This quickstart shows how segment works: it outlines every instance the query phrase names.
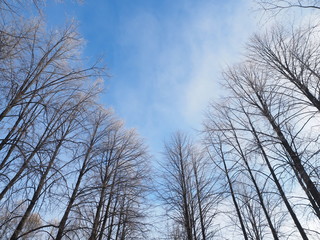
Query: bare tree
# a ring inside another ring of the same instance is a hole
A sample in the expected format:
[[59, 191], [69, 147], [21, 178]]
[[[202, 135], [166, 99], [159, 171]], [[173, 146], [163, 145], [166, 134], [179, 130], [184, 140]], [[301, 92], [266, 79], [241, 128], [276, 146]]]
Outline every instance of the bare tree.
[[[240, 224], [240, 228], [243, 236], [245, 240], [249, 239], [248, 234], [249, 236], [248, 230], [246, 229], [244, 220], [241, 211], [238, 198], [235, 189], [233, 168], [235, 167], [232, 163], [230, 167], [225, 148], [228, 148], [224, 145], [223, 136], [220, 131], [207, 131], [210, 129], [206, 129], [206, 133], [207, 135], [206, 140], [207, 148], [212, 160], [213, 160], [214, 164], [218, 166], [222, 172], [222, 179], [226, 179], [227, 184], [225, 192], [229, 192], [228, 196], [230, 196], [232, 200], [233, 205], [236, 211], [236, 214]], [[220, 161], [222, 166], [219, 167], [220, 163]]]
[[[142, 234], [145, 230], [143, 202], [147, 189], [146, 181], [148, 173], [148, 168], [146, 162], [148, 156], [144, 145], [135, 132], [124, 128], [123, 123], [115, 118], [111, 112], [99, 107], [88, 112], [85, 119], [87, 123], [84, 127], [85, 129], [78, 144], [78, 149], [73, 157], [73, 162], [77, 162], [80, 167], [73, 172], [74, 177], [70, 178], [73, 187], [69, 188], [70, 194], [68, 198], [64, 213], [59, 223], [58, 231], [55, 239], [62, 239], [63, 237], [74, 238], [101, 239], [120, 239], [133, 237], [137, 233]], [[75, 178], [75, 183], [71, 180]]]
[[216, 194], [213, 188], [214, 184], [214, 179], [206, 158], [203, 152], [198, 149], [191, 142], [188, 137], [181, 133], [176, 133], [172, 138], [171, 142], [165, 145], [165, 160], [163, 166], [162, 178], [161, 182], [163, 189], [159, 190], [159, 195], [168, 209], [169, 215], [177, 225], [184, 229], [185, 235], [183, 239], [210, 239], [215, 235], [214, 218], [217, 213], [216, 208], [220, 199], [218, 194]]
[[[112, 240], [112, 226], [107, 226], [107, 221], [114, 221], [113, 217], [118, 217], [118, 222], [117, 227], [120, 232], [117, 239], [123, 239], [128, 238], [139, 228], [143, 228], [142, 220], [144, 215], [138, 205], [144, 206], [141, 201], [144, 197], [145, 193], [147, 189], [145, 181], [147, 178], [147, 169], [146, 160], [148, 156], [145, 147], [134, 131], [125, 130], [121, 122], [118, 122], [110, 132], [105, 141], [105, 146], [101, 146], [102, 154], [96, 169], [99, 177], [97, 184], [100, 186], [99, 191], [99, 200], [94, 215], [93, 225], [90, 235], [90, 239], [102, 238], [107, 232], [107, 238]], [[110, 209], [111, 205], [114, 200], [119, 204], [120, 209], [118, 214], [114, 215]], [[109, 228], [110, 231], [105, 231]]]
[[98, 150], [97, 149], [102, 140], [104, 135], [109, 133], [110, 129], [107, 128], [115, 123], [113, 119], [112, 121], [111, 113], [107, 111], [103, 111], [102, 109], [93, 108], [91, 111], [87, 111], [87, 114], [84, 114], [84, 118], [82, 122], [84, 131], [78, 141], [77, 151], [75, 151], [75, 156], [72, 155], [73, 161], [79, 162], [80, 168], [76, 170], [76, 181], [74, 186], [71, 190], [71, 196], [69, 197], [65, 211], [61, 220], [59, 223], [58, 231], [56, 239], [60, 239], [63, 237], [69, 216], [73, 208], [75, 207], [77, 198], [81, 197], [82, 191], [85, 194], [87, 188], [83, 183], [83, 179], [87, 173], [93, 166], [93, 159], [97, 154]]
[[[253, 161], [250, 156], [251, 148], [245, 149], [243, 145], [239, 142], [243, 142], [243, 137], [237, 131], [228, 113], [227, 113], [226, 117], [227, 123], [231, 133], [232, 138], [228, 137], [227, 140], [228, 142], [237, 153], [243, 162], [245, 169], [249, 175], [249, 178], [252, 183], [254, 187], [254, 191], [257, 196], [258, 200], [258, 204], [262, 209], [274, 239], [279, 239], [278, 234], [271, 219], [270, 213], [266, 206], [265, 201], [263, 194], [264, 189], [260, 189], [259, 184], [257, 179], [257, 175], [250, 165]], [[254, 197], [249, 197], [245, 189], [245, 193], [243, 196], [245, 204], [244, 204], [247, 208], [250, 217], [250, 215], [254, 217], [253, 209], [254, 207], [250, 205], [250, 200]], [[262, 239], [262, 232], [261, 228], [257, 226], [255, 219], [253, 217], [252, 221], [253, 231], [256, 239]], [[239, 120], [241, 119], [236, 119]]]
[[[46, 125], [42, 122], [50, 112], [50, 108], [54, 102], [58, 99], [62, 101], [69, 96], [80, 94], [86, 82], [91, 81], [89, 77], [96, 76], [95, 67], [84, 69], [77, 64], [77, 49], [79, 49], [81, 42], [73, 26], [69, 26], [58, 34], [48, 34], [42, 29], [40, 23], [35, 22], [29, 33], [30, 37], [24, 37], [19, 41], [20, 49], [17, 54], [13, 54], [1, 61], [1, 68], [5, 69], [1, 72], [2, 96], [4, 96], [1, 107], [0, 124], [4, 138], [1, 140], [0, 147], [3, 158], [0, 164], [1, 169], [7, 178], [2, 186], [0, 197], [1, 200], [6, 193], [17, 181], [24, 172], [30, 162], [46, 142], [55, 132], [60, 126], [56, 121]], [[20, 166], [12, 165], [14, 158], [20, 158], [23, 162]], [[35, 124], [39, 124], [37, 129], [35, 129]]]

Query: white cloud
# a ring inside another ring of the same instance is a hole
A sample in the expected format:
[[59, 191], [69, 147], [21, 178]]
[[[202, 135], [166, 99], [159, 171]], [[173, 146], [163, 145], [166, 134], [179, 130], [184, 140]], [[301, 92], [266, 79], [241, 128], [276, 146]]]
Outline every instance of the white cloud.
[[186, 20], [183, 25], [177, 28], [173, 25], [170, 31], [178, 31], [181, 37], [175, 40], [182, 40], [178, 45], [171, 44], [168, 48], [170, 49], [159, 54], [164, 59], [177, 59], [174, 63], [163, 61], [162, 63], [164, 71], [160, 79], [169, 79], [163, 87], [164, 90], [170, 86], [169, 92], [173, 93], [172, 99], [179, 104], [167, 107], [175, 107], [179, 115], [188, 126], [199, 127], [205, 109], [210, 99], [217, 97], [221, 93], [221, 88], [217, 83], [220, 78], [222, 69], [227, 63], [231, 63], [238, 59], [243, 49], [244, 43], [247, 37], [253, 32], [251, 19], [248, 15], [249, 5], [243, 0], [239, 5], [230, 2], [228, 6], [223, 6], [230, 12], [219, 13], [219, 9], [215, 9], [216, 6], [209, 3], [191, 6], [194, 11], [190, 15]]
[[253, 30], [252, 19], [249, 15], [249, 0], [232, 1], [228, 3], [213, 1], [184, 2], [184, 4], [170, 6], [163, 17], [157, 11], [143, 8], [133, 9], [132, 15], [124, 17], [118, 29], [118, 40], [121, 52], [126, 56], [121, 63], [121, 72], [118, 72], [113, 81], [121, 80], [113, 90], [116, 97], [116, 111], [127, 121], [128, 125], [136, 127], [150, 142], [151, 148], [161, 149], [163, 139], [173, 131], [178, 130], [190, 131], [191, 128], [199, 129], [203, 114], [209, 101], [221, 93], [221, 88], [217, 83], [221, 76], [221, 71], [225, 65], [237, 61], [243, 49], [244, 42]]

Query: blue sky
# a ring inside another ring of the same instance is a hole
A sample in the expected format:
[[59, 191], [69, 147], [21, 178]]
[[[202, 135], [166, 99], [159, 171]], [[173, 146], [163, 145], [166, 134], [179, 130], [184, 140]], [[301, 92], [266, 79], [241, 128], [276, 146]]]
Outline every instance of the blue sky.
[[111, 77], [105, 79], [106, 90], [99, 100], [106, 106], [114, 108], [116, 114], [125, 120], [127, 126], [136, 128], [149, 145], [152, 153], [157, 156], [162, 149], [163, 142], [173, 131], [180, 130], [195, 134], [194, 129], [201, 129], [201, 123], [205, 109], [211, 99], [215, 99], [223, 93], [218, 83], [221, 78], [221, 72], [225, 66], [239, 61], [245, 42], [256, 27], [251, 0], [103, 0], [88, 0], [81, 4], [70, 1], [59, 3], [53, 1], [47, 2], [47, 14], [49, 24], [57, 25], [62, 24], [67, 20], [75, 19], [79, 24], [79, 30], [86, 42], [84, 56], [93, 59], [102, 55], [107, 67], [107, 72]]

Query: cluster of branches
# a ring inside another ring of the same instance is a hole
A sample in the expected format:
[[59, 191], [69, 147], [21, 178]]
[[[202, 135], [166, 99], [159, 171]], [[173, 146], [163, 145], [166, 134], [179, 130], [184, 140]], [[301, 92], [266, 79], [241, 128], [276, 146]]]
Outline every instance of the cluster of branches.
[[320, 4], [318, 0], [256, 0], [256, 1], [260, 6], [263, 10], [270, 12], [278, 13], [284, 10], [293, 8], [312, 9], [320, 9]]
[[[146, 194], [147, 166], [148, 155], [144, 144], [135, 131], [126, 129], [121, 121], [115, 117], [113, 113], [96, 103], [96, 97], [101, 91], [99, 76], [102, 70], [97, 64], [87, 68], [83, 67], [81, 56], [82, 41], [76, 30], [75, 26], [71, 24], [61, 30], [48, 31], [41, 16], [37, 18], [28, 18], [18, 13], [25, 10], [23, 1], [0, 1], [0, 186], [0, 239], [22, 239], [140, 239], [145, 231], [143, 200]], [[28, 1], [28, 7], [35, 5], [38, 10], [41, 1]]]
[[240, 64], [230, 68], [224, 73], [225, 85], [229, 92], [228, 98], [221, 104], [216, 104], [211, 107], [205, 123], [206, 146], [212, 157], [214, 164], [219, 168], [226, 183], [225, 187], [229, 201], [233, 206], [233, 213], [237, 217], [232, 226], [237, 226], [245, 239], [320, 239], [320, 167], [319, 162], [320, 78], [319, 71], [320, 57], [319, 26], [314, 26], [287, 31], [284, 27], [276, 27], [264, 34], [254, 36], [248, 44], [248, 51], [246, 60]]

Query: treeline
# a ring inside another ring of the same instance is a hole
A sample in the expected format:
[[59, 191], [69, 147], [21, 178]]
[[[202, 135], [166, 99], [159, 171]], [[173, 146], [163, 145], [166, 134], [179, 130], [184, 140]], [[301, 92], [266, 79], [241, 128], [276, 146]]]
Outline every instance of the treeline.
[[[70, 24], [61, 29], [48, 30], [42, 11], [44, 1], [12, 1], [0, 0], [0, 239], [79, 239], [102, 240], [146, 239], [154, 237], [146, 235], [149, 229], [146, 198], [151, 185], [148, 163], [149, 157], [146, 146], [135, 130], [127, 129], [111, 110], [100, 105], [97, 99], [101, 93], [103, 69], [98, 62], [90, 66], [81, 57], [83, 42], [74, 25]], [[263, 34], [254, 35], [247, 45], [246, 57], [243, 61], [225, 71], [223, 84], [228, 94], [221, 100], [211, 104], [205, 118], [201, 141], [197, 142], [181, 132], [175, 133], [165, 145], [161, 171], [154, 190], [165, 207], [169, 223], [165, 228], [161, 225], [162, 238], [180, 240], [235, 239], [320, 239], [320, 158], [319, 154], [320, 110], [320, 28], [316, 22], [302, 27], [274, 27]], [[279, 1], [259, 1], [263, 9], [278, 14], [282, 11], [296, 7], [319, 9], [318, 1]]]
[[[81, 58], [83, 43], [74, 25], [70, 24], [61, 29], [48, 30], [41, 10], [43, 1], [10, 1], [0, 0], [0, 239], [134, 239], [142, 238], [146, 230], [144, 200], [147, 190], [148, 170], [146, 146], [134, 130], [126, 129], [122, 121], [117, 118], [112, 111], [98, 104], [96, 100], [102, 89], [100, 77], [104, 70], [97, 63], [89, 67]], [[31, 18], [29, 12], [35, 16]]]
[[[209, 239], [253, 239], [257, 240], [268, 239], [320, 239], [320, 157], [319, 153], [320, 93], [320, 28], [316, 21], [300, 27], [276, 26], [261, 34], [254, 35], [248, 43], [245, 58], [242, 62], [225, 70], [223, 84], [228, 94], [221, 100], [211, 104], [205, 118], [201, 141], [196, 143], [182, 133], [176, 133], [166, 145], [163, 166], [160, 197], [165, 205], [172, 226], [168, 232], [168, 239], [204, 240]], [[277, 15], [282, 10], [298, 7], [318, 9], [318, 1], [259, 1], [266, 10], [275, 10]]]

